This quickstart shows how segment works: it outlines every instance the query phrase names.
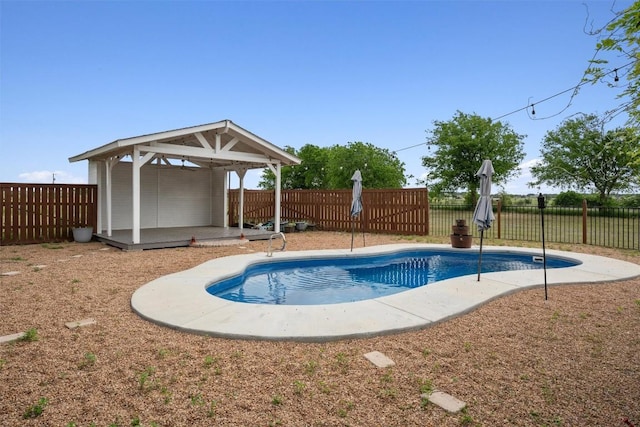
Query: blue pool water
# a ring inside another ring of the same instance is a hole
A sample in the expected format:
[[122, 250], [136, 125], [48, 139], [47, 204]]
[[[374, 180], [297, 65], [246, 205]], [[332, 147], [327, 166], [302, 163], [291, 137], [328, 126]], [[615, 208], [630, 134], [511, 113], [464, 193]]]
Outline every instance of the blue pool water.
[[[267, 262], [249, 266], [244, 273], [212, 284], [206, 289], [209, 293], [221, 298], [237, 302], [264, 304], [297, 305], [329, 304], [358, 301], [386, 296], [450, 278], [473, 274], [477, 274], [478, 254], [428, 250], [414, 250], [373, 256], [317, 258]], [[486, 251], [482, 257], [482, 272], [543, 269], [541, 257], [529, 254]], [[560, 268], [578, 265], [578, 261], [547, 256], [547, 268]]]

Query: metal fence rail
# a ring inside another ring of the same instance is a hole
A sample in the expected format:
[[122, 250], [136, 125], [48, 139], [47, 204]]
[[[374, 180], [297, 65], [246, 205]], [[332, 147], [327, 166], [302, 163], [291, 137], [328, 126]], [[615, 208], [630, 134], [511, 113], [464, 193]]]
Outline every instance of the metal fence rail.
[[[554, 206], [546, 207], [544, 211], [545, 221], [545, 240], [548, 242], [590, 245], [640, 250], [640, 208], [604, 207], [590, 207], [584, 202], [582, 207], [560, 207]], [[541, 231], [540, 210], [535, 206], [502, 206], [499, 201], [494, 206], [495, 221], [490, 229], [485, 231], [485, 237], [508, 240], [541, 241]], [[458, 219], [465, 219], [470, 225], [474, 207], [469, 205], [453, 205], [431, 204], [430, 209], [432, 223], [430, 227], [431, 235], [447, 235], [450, 231], [450, 227]], [[480, 236], [473, 226], [471, 226], [472, 235]]]
[[620, 208], [603, 207], [599, 208], [587, 208], [586, 242], [593, 245], [631, 249], [636, 249], [640, 250], [640, 208]]

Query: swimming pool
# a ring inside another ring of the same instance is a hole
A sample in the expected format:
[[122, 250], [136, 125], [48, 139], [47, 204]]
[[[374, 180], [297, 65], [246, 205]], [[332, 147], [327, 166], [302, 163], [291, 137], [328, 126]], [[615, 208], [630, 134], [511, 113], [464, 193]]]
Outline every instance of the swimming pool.
[[[477, 274], [478, 262], [478, 253], [459, 253], [423, 249], [419, 250], [401, 251], [390, 254], [350, 257], [339, 257], [267, 262], [250, 265], [243, 273], [214, 283], [207, 288], [207, 292], [217, 297], [238, 302], [261, 304], [292, 305], [330, 304], [352, 302], [387, 296], [458, 276]], [[482, 259], [482, 273], [488, 272], [539, 269], [543, 268], [542, 257], [527, 254], [484, 251]], [[546, 257], [547, 268], [564, 268], [578, 265], [579, 261], [555, 257]]]
[[[350, 249], [276, 252], [271, 259], [262, 251], [213, 259], [193, 268], [160, 277], [138, 288], [131, 297], [131, 309], [143, 318], [157, 324], [192, 333], [239, 339], [288, 340], [315, 342], [379, 335], [423, 328], [467, 312], [500, 296], [526, 289], [539, 288], [539, 298], [531, 303], [546, 304], [543, 290], [544, 276], [542, 270], [506, 271], [483, 273], [479, 282], [475, 274], [445, 279], [421, 287], [382, 297], [347, 303], [308, 305], [278, 305], [238, 303], [213, 296], [206, 291], [211, 284], [243, 273], [248, 267], [265, 262], [298, 261], [322, 258], [376, 256], [411, 250], [446, 251], [457, 254], [478, 255], [477, 248], [455, 249], [445, 245], [408, 243]], [[547, 256], [575, 260], [580, 263], [572, 267], [548, 269], [549, 303], [554, 299], [554, 286], [576, 283], [586, 284], [628, 279], [640, 275], [640, 265], [615, 259], [580, 253], [546, 249]], [[490, 251], [540, 256], [542, 251], [529, 248], [486, 246], [482, 255]]]

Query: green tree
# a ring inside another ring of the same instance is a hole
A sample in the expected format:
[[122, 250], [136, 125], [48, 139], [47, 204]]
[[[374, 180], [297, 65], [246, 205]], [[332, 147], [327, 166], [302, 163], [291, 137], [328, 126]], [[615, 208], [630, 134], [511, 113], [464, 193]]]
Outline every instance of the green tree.
[[356, 169], [361, 170], [364, 188], [400, 188], [406, 184], [404, 163], [397, 158], [396, 154], [386, 149], [379, 148], [369, 143], [359, 142], [350, 142], [345, 146], [334, 145], [330, 150], [328, 166], [328, 180], [329, 188], [335, 189], [344, 188], [351, 188], [353, 184], [351, 178]]
[[431, 193], [435, 196], [464, 189], [468, 192], [468, 202], [476, 203], [479, 184], [479, 179], [475, 176], [484, 159], [491, 159], [494, 168], [493, 183], [498, 184], [503, 183], [519, 173], [518, 166], [524, 157], [523, 144], [524, 135], [519, 135], [507, 125], [500, 122], [493, 122], [488, 118], [483, 118], [475, 114], [467, 114], [457, 111], [451, 121], [433, 121], [434, 128], [427, 139], [428, 147], [436, 146], [435, 152], [422, 158], [422, 164], [427, 170], [427, 184]]
[[563, 207], [578, 207], [582, 206], [583, 201], [585, 198], [585, 196], [574, 191], [567, 191], [559, 194], [553, 198], [553, 205]]
[[329, 156], [330, 150], [325, 147], [320, 147], [311, 144], [307, 144], [302, 147], [297, 155], [302, 159], [302, 164], [298, 166], [302, 170], [302, 174], [304, 177], [304, 186], [299, 188], [314, 189], [323, 189], [328, 188], [327, 179]]
[[[314, 189], [327, 188], [326, 179], [326, 175], [329, 152], [329, 148], [323, 148], [310, 144], [306, 144], [297, 152], [293, 147], [285, 146], [285, 151], [295, 155], [301, 159], [301, 165], [283, 167], [281, 173], [282, 189]], [[273, 189], [275, 186], [275, 175], [269, 168], [265, 168], [259, 182], [258, 187], [265, 189]]]
[[[603, 82], [614, 88], [620, 89], [619, 98], [625, 99], [620, 106], [609, 113], [611, 117], [624, 110], [629, 116], [628, 124], [638, 126], [640, 122], [640, 1], [635, 1], [631, 6], [620, 12], [615, 13], [615, 17], [603, 27], [590, 33], [598, 37], [596, 45], [596, 52], [586, 73], [585, 79], [594, 83]], [[608, 51], [615, 53], [616, 62], [621, 62], [615, 65], [622, 68], [608, 68], [609, 60], [598, 57], [600, 52]]]
[[[300, 182], [299, 169], [295, 166], [284, 166], [281, 170], [281, 188], [297, 188], [295, 187]], [[275, 186], [275, 175], [269, 168], [265, 168], [258, 184], [258, 187], [265, 189], [273, 189]], [[283, 150], [293, 155], [297, 155], [295, 148], [290, 146], [285, 146]]]
[[[299, 151], [287, 146], [285, 150], [297, 156], [302, 160], [300, 165], [283, 168], [281, 178], [283, 189], [306, 189], [351, 188], [353, 184], [351, 178], [356, 169], [360, 169], [363, 177], [363, 187], [368, 188], [396, 188], [401, 187], [406, 183], [404, 163], [398, 160], [397, 156], [388, 150], [376, 147], [369, 143], [357, 142], [350, 142], [345, 146], [335, 145], [331, 147], [320, 147], [310, 144], [305, 145]], [[259, 188], [272, 189], [275, 185], [275, 176], [270, 169], [264, 169], [259, 184]]]
[[596, 192], [600, 203], [605, 205], [612, 192], [623, 192], [637, 188], [640, 174], [640, 148], [638, 132], [633, 128], [618, 128], [614, 130], [604, 131], [602, 122], [594, 113], [566, 120], [555, 129], [545, 135], [541, 149], [541, 162], [530, 169], [535, 181], [528, 184], [533, 187], [543, 183], [565, 189], [573, 189], [583, 192]]

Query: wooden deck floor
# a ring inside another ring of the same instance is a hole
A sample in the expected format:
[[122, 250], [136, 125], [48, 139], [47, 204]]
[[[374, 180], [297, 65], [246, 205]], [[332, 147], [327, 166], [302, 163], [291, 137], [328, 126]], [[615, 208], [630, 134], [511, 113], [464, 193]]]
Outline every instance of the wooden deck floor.
[[105, 233], [94, 234], [94, 238], [111, 246], [117, 247], [124, 250], [138, 250], [168, 248], [179, 247], [186, 247], [190, 245], [193, 238], [197, 242], [234, 239], [239, 239], [242, 233], [247, 240], [261, 240], [268, 239], [274, 232], [254, 229], [241, 229], [234, 227], [225, 228], [223, 227], [174, 227], [170, 228], [140, 229], [140, 243], [136, 244], [132, 243], [132, 229], [114, 230], [109, 238]]

